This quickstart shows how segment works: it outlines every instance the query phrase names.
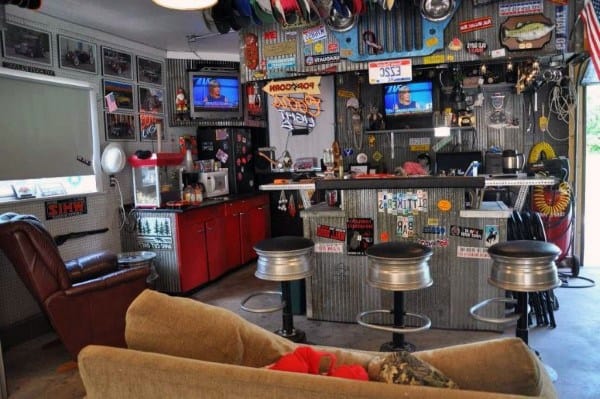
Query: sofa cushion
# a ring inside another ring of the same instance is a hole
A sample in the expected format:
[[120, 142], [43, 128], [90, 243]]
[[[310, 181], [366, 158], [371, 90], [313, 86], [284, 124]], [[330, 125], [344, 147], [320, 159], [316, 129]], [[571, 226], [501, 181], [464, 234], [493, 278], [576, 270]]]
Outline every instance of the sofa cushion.
[[275, 361], [284, 354], [293, 351], [296, 345], [290, 341], [255, 325], [228, 310], [199, 302], [188, 298], [174, 297], [151, 290], [145, 290], [133, 301], [127, 312], [125, 338], [129, 348], [143, 351], [160, 353], [214, 362], [256, 367], [262, 367]]
[[399, 384], [432, 386], [442, 388], [458, 388], [458, 386], [449, 378], [436, 368], [405, 351], [390, 353], [385, 356], [373, 358], [368, 366], [369, 378], [376, 381]]

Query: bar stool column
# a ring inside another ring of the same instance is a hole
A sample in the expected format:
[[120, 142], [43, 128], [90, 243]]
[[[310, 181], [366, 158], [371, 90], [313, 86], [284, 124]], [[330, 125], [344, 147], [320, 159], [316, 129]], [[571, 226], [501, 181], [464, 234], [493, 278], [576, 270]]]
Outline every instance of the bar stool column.
[[[414, 351], [415, 347], [404, 340], [404, 334], [421, 331], [428, 329], [431, 325], [431, 321], [426, 315], [406, 312], [404, 308], [404, 291], [416, 290], [428, 287], [433, 284], [430, 274], [428, 261], [432, 255], [432, 250], [422, 245], [409, 242], [392, 242], [378, 244], [366, 249], [368, 259], [367, 282], [373, 287], [393, 292], [393, 310], [371, 310], [360, 313], [357, 317], [357, 322], [366, 327], [392, 332], [392, 341], [382, 344], [380, 351]], [[393, 314], [393, 326], [386, 326], [365, 321], [367, 315], [378, 314]], [[421, 325], [417, 327], [405, 327], [406, 317], [420, 319]]]
[[[255, 245], [254, 249], [258, 255], [257, 266], [255, 276], [260, 279], [281, 282], [281, 292], [265, 291], [252, 294], [242, 302], [241, 308], [246, 311], [257, 313], [264, 313], [282, 310], [282, 328], [276, 331], [277, 334], [294, 342], [306, 342], [306, 337], [304, 332], [294, 327], [291, 286], [291, 281], [305, 278], [311, 275], [313, 271], [313, 255], [314, 241], [305, 238], [294, 236], [283, 236], [263, 240]], [[281, 296], [281, 305], [277, 307], [260, 309], [247, 307], [246, 303], [252, 298], [259, 295], [268, 295], [276, 294]]]
[[[555, 262], [561, 252], [560, 248], [552, 243], [533, 240], [516, 240], [498, 243], [489, 248], [488, 252], [493, 261], [492, 268], [488, 280], [489, 284], [502, 289], [515, 292], [517, 297], [515, 315], [500, 319], [487, 318], [476, 313], [481, 309], [494, 302], [510, 302], [505, 298], [493, 298], [485, 300], [474, 306], [470, 309], [471, 316], [480, 321], [497, 324], [502, 324], [517, 320], [517, 325], [515, 333], [516, 337], [521, 338], [528, 346], [528, 311], [529, 293], [548, 291], [561, 285], [558, 275], [558, 271]], [[557, 377], [555, 371], [546, 365], [547, 370], [554, 382]]]

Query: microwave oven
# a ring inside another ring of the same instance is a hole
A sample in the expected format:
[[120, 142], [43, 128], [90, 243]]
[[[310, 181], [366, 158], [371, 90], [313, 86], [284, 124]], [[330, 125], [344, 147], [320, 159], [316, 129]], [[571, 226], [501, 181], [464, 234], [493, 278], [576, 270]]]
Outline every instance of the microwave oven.
[[229, 194], [228, 175], [228, 169], [222, 168], [217, 171], [207, 172], [199, 172], [199, 182], [202, 183], [205, 189], [205, 197], [211, 198], [212, 197], [224, 196]]

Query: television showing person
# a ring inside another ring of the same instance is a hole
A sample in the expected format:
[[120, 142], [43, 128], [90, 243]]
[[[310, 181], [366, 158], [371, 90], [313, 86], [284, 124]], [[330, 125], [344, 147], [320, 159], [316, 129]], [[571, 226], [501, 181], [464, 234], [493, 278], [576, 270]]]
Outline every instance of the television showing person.
[[206, 103], [228, 103], [227, 97], [221, 94], [221, 86], [217, 79], [211, 79], [208, 84], [208, 94], [203, 101]]
[[398, 92], [398, 100], [394, 107], [395, 110], [416, 109], [417, 105], [415, 101], [411, 99], [411, 94], [409, 86], [401, 86]]

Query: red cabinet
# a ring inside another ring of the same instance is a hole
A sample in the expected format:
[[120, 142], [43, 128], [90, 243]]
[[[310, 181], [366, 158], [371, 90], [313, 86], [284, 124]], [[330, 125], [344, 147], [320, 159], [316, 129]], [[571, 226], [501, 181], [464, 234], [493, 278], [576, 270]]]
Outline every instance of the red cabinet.
[[[214, 280], [224, 274], [229, 269], [227, 263], [226, 255], [228, 251], [228, 247], [227, 243], [229, 239], [225, 233], [225, 226], [223, 222], [223, 215], [218, 215], [221, 217], [209, 219], [205, 222], [206, 236], [206, 253], [210, 280]], [[219, 206], [219, 210], [223, 209]]]
[[246, 263], [256, 258], [253, 246], [258, 242], [270, 236], [270, 223], [269, 198], [266, 194], [202, 208], [188, 210], [177, 214], [176, 218], [177, 238], [176, 242], [180, 291], [186, 292], [221, 276], [236, 267]]
[[192, 211], [183, 213], [177, 215], [178, 242], [177, 242], [179, 262], [179, 270], [180, 288], [183, 293], [209, 281], [209, 277], [208, 264], [206, 254], [206, 233], [205, 224], [198, 212]]
[[253, 247], [256, 243], [270, 236], [270, 223], [269, 198], [267, 194], [239, 200], [225, 204], [225, 216], [226, 232], [228, 243], [228, 267], [232, 268], [250, 261], [257, 257]]
[[226, 227], [224, 223], [224, 208], [221, 204], [206, 208], [191, 210], [178, 215], [179, 240], [180, 280], [182, 291], [186, 291], [219, 277], [229, 270], [226, 255], [229, 250], [227, 245], [228, 239], [226, 232]]
[[268, 196], [254, 198], [248, 202], [247, 206], [244, 211], [240, 214], [241, 250], [241, 264], [246, 263], [257, 257], [256, 253], [253, 249], [254, 245], [260, 241], [270, 236], [270, 222], [269, 201]]

